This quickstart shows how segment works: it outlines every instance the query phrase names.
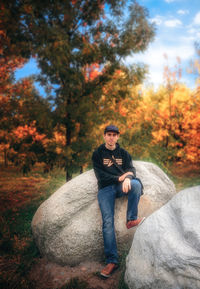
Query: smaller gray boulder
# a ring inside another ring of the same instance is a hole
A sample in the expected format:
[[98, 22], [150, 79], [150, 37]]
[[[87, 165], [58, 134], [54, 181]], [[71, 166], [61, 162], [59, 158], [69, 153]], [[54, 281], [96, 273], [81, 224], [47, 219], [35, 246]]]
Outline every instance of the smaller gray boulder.
[[126, 262], [126, 267], [125, 280], [130, 289], [147, 289], [151, 288], [158, 289], [195, 289], [200, 288], [200, 227], [199, 223], [200, 217], [200, 186], [196, 186], [181, 191], [172, 198], [169, 202], [146, 219], [138, 228], [134, 236], [133, 242]]

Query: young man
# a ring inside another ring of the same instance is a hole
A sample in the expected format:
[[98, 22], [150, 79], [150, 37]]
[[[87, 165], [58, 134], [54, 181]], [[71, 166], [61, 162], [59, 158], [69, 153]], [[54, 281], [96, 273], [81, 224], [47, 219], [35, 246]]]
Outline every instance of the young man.
[[98, 201], [102, 216], [103, 225], [102, 229], [104, 242], [104, 250], [106, 258], [107, 266], [102, 270], [101, 275], [104, 277], [109, 277], [112, 272], [118, 267], [118, 257], [114, 224], [114, 213], [115, 199], [128, 194], [127, 218], [126, 223], [127, 230], [141, 223], [144, 218], [138, 220], [138, 205], [142, 191], [142, 183], [137, 179], [135, 179], [136, 171], [132, 163], [132, 159], [129, 153], [125, 150], [121, 148], [117, 142], [119, 138], [119, 131], [117, 127], [112, 125], [110, 125], [105, 128], [104, 135], [105, 144], [103, 144], [94, 151], [92, 158], [94, 170], [98, 183]]

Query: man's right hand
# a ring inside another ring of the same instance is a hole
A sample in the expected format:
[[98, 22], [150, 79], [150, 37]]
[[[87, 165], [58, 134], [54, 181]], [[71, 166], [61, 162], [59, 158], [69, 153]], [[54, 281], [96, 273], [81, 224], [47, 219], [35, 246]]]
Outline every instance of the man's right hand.
[[131, 182], [129, 178], [125, 178], [125, 179], [122, 184], [122, 191], [127, 194], [131, 188]]

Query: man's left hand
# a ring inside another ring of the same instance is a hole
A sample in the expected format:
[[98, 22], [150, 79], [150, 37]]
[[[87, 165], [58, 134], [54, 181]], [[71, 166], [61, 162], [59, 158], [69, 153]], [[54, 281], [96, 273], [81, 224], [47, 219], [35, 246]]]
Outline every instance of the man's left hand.
[[125, 178], [125, 179], [122, 184], [122, 190], [124, 193], [128, 193], [128, 192], [131, 188], [131, 180], [129, 178]]

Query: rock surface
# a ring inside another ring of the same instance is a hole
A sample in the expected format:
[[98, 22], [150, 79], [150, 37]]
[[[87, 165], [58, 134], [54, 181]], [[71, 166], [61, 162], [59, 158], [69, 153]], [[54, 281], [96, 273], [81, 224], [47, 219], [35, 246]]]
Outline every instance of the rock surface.
[[[51, 261], [63, 265], [75, 265], [87, 260], [92, 260], [99, 261], [104, 257], [103, 250], [103, 245], [101, 225], [102, 224], [101, 215], [98, 207], [97, 198], [97, 182], [93, 170], [90, 170], [73, 179], [65, 184], [40, 206], [34, 216], [32, 223], [32, 230], [37, 245], [42, 255], [47, 257]], [[144, 186], [144, 194], [141, 198], [139, 206], [139, 216], [143, 215], [147, 216], [167, 202], [175, 193], [175, 187], [173, 183], [161, 169], [154, 164], [145, 162], [135, 161], [134, 166], [136, 167], [137, 175], [142, 181]], [[125, 224], [126, 214], [127, 198], [116, 200], [115, 221], [116, 232], [119, 249], [125, 245], [130, 247], [135, 229], [127, 230]]]
[[127, 257], [126, 266], [125, 280], [130, 289], [145, 289], [149, 288], [160, 289], [195, 289], [200, 288], [200, 227], [199, 223], [200, 217], [200, 186], [195, 186], [181, 191], [172, 198], [169, 202], [146, 219], [136, 231], [130, 251]]

